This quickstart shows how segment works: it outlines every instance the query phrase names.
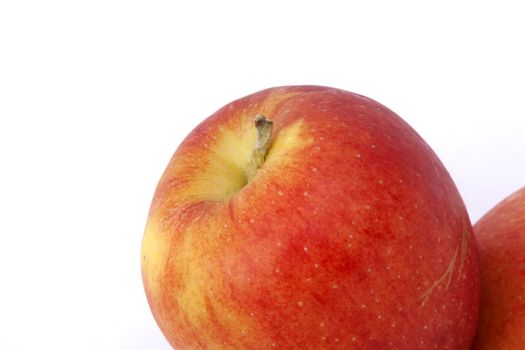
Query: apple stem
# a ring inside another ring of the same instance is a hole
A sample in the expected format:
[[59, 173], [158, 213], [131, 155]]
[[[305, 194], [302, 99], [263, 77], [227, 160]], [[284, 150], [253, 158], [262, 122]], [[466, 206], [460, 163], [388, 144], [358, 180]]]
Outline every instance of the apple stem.
[[254, 122], [256, 129], [256, 141], [252, 157], [257, 169], [263, 165], [269, 147], [272, 130], [273, 126], [273, 122], [269, 120], [264, 116], [259, 114], [255, 117]]
[[251, 164], [249, 165], [248, 178], [250, 179], [254, 176], [257, 169], [261, 168], [264, 163], [268, 150], [272, 133], [273, 126], [273, 122], [262, 115], [258, 114], [254, 119], [254, 123], [256, 130], [256, 140], [252, 155]]

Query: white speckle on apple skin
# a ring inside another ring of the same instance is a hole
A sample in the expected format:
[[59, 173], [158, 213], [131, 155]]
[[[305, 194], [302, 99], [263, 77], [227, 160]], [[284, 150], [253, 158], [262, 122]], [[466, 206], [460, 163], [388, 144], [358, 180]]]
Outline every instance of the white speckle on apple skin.
[[281, 196], [285, 195], [284, 194], [282, 191], [278, 191], [278, 195]]
[[303, 247], [303, 248], [306, 253], [308, 251], [308, 247], [306, 246]]
[[304, 305], [303, 301], [299, 301], [298, 300], [297, 305], [302, 308]]
[[305, 191], [303, 194], [303, 196], [307, 197], [308, 196], [308, 192]]

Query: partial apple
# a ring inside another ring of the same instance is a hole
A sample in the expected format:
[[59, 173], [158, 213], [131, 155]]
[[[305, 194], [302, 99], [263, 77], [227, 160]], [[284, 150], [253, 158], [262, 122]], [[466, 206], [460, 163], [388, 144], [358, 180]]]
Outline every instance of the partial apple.
[[478, 256], [470, 222], [462, 200], [451, 178], [437, 156], [417, 133], [391, 110], [364, 96], [333, 88], [316, 86], [289, 86], [268, 89], [231, 102], [198, 125], [177, 149], [160, 180], [151, 205], [142, 248], [142, 273], [146, 294], [155, 319], [172, 346], [177, 349], [327, 349], [468, 349], [473, 339], [478, 319], [479, 287]]
[[473, 349], [492, 349], [521, 350], [525, 349], [525, 188], [522, 188], [501, 202], [478, 221], [474, 227], [475, 233], [478, 243], [480, 255], [481, 285], [481, 298], [480, 323]]

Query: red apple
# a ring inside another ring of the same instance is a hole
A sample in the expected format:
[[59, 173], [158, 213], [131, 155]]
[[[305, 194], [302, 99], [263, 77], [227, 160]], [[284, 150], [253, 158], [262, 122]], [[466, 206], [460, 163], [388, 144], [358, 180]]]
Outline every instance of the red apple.
[[478, 221], [474, 227], [476, 237], [478, 242], [480, 257], [481, 285], [481, 297], [480, 324], [473, 349], [490, 349], [519, 350], [525, 349], [525, 188], [523, 188], [501, 202]]
[[469, 349], [478, 319], [479, 283], [476, 247], [469, 218], [453, 181], [435, 154], [416, 132], [393, 112], [369, 98], [333, 88], [314, 86], [290, 86], [268, 89], [230, 103], [197, 126], [178, 148], [159, 182], [151, 207], [142, 247], [142, 269], [144, 286], [155, 319], [172, 346], [183, 349]]

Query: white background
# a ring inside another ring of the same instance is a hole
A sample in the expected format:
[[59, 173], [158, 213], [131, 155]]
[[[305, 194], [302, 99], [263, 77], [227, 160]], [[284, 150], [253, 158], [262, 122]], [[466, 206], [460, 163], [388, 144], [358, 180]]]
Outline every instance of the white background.
[[426, 2], [420, 1], [364, 1], [360, 4], [346, 1], [236, 1], [7, 1], [0, 1], [0, 349], [170, 349], [150, 315], [140, 279], [140, 245], [150, 201], [161, 173], [181, 139], [204, 118], [229, 101], [267, 87], [289, 84], [322, 84], [357, 92], [373, 98], [397, 112], [425, 138], [452, 174], [474, 221], [505, 196], [525, 185], [525, 20], [525, 12], [515, 2], [455, 1]]

